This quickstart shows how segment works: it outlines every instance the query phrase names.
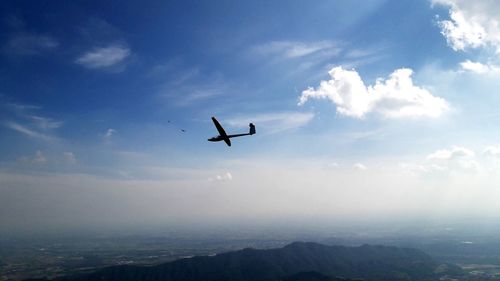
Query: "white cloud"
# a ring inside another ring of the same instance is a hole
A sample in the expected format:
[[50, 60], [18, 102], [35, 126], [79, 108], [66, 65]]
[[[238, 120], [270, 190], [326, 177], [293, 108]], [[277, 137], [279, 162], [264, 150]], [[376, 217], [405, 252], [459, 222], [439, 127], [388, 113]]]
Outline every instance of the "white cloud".
[[446, 160], [455, 159], [461, 157], [472, 157], [476, 154], [472, 150], [462, 147], [457, 146], [453, 146], [449, 149], [441, 149], [434, 152], [427, 156], [427, 159], [432, 160]]
[[71, 164], [75, 164], [76, 162], [77, 161], [75, 156], [73, 152], [63, 152], [64, 159], [67, 160], [65, 161]]
[[116, 130], [111, 128], [109, 128], [104, 135], [104, 139], [106, 142], [110, 142], [111, 141], [113, 136], [116, 132]]
[[22, 114], [26, 111], [39, 109], [43, 108], [40, 106], [27, 104], [11, 103], [6, 103], [6, 106], [12, 110], [21, 114]]
[[459, 161], [458, 160], [457, 164], [460, 169], [468, 171], [477, 171], [480, 169], [480, 165], [479, 164], [476, 160], [469, 159], [465, 160], [463, 159]]
[[130, 49], [122, 45], [112, 45], [107, 47], [95, 48], [85, 53], [78, 58], [77, 58], [75, 62], [87, 68], [94, 69], [105, 68], [113, 66], [118, 64], [130, 55]]
[[448, 43], [455, 51], [462, 50], [469, 48], [475, 48], [484, 47], [488, 45], [500, 52], [500, 2], [492, 0], [479, 1], [461, 0], [432, 0], [432, 3], [445, 6], [449, 8], [450, 20], [442, 20], [438, 22], [441, 28], [441, 32], [445, 37]]
[[336, 105], [339, 114], [351, 117], [362, 118], [368, 113], [375, 112], [387, 118], [412, 117], [426, 116], [427, 117], [438, 117], [450, 107], [444, 99], [432, 95], [428, 90], [414, 85], [411, 76], [413, 70], [404, 68], [395, 70], [387, 79], [378, 78], [374, 86], [366, 86], [359, 75], [355, 70], [346, 70], [339, 66], [331, 69], [329, 72], [331, 79], [327, 81], [322, 81], [316, 89], [311, 87], [303, 91], [299, 100], [299, 105], [303, 105], [310, 99], [328, 99]]
[[460, 63], [461, 70], [470, 72], [479, 73], [479, 74], [495, 72], [500, 70], [499, 66], [489, 64], [485, 64], [478, 62], [473, 62], [469, 60], [463, 61], [465, 62]]
[[209, 178], [209, 181], [231, 181], [233, 178], [232, 174], [229, 172], [225, 172], [225, 173], [218, 175], [212, 178]]
[[500, 147], [498, 146], [488, 146], [483, 152], [484, 155], [489, 156], [496, 157], [500, 157]]
[[304, 42], [286, 41], [275, 41], [268, 43], [264, 44], [254, 47], [253, 50], [258, 53], [264, 55], [278, 54], [288, 58], [297, 58], [307, 56], [315, 53], [322, 52], [327, 52], [334, 55], [339, 53], [340, 51], [334, 43], [330, 41], [309, 42], [309, 43]]
[[385, 49], [385, 46], [377, 46], [379, 47], [374, 47], [362, 49], [355, 49], [357, 48], [347, 50], [345, 54], [344, 55], [345, 58], [352, 59], [357, 59], [362, 58], [367, 59], [365, 58], [370, 57], [380, 53], [381, 52]]
[[50, 141], [54, 139], [54, 137], [38, 132], [29, 128], [18, 123], [14, 122], [10, 121], [12, 122], [6, 122], [5, 125], [7, 127], [18, 132], [30, 137], [35, 138], [42, 139], [40, 140]]
[[38, 116], [30, 116], [30, 119], [41, 129], [47, 130], [48, 129], [54, 129], [58, 128], [62, 126], [63, 122], [61, 121], [54, 120], [50, 118]]
[[489, 164], [483, 160], [485, 159], [478, 157], [472, 149], [458, 146], [451, 146], [453, 147], [438, 150], [428, 155], [425, 161], [418, 163], [400, 163], [399, 168], [405, 173], [416, 176], [421, 175], [446, 176], [450, 176], [453, 178], [464, 176], [466, 174], [479, 174], [485, 171], [483, 168]]
[[1, 104], [0, 102], [0, 111], [4, 109], [13, 121], [9, 121], [3, 122], [3, 125], [26, 136], [41, 139], [47, 141], [55, 140], [58, 138], [51, 134], [56, 129], [62, 126], [64, 122], [32, 113], [33, 111], [37, 111], [41, 109], [41, 107], [32, 105], [12, 103]]
[[308, 112], [277, 112], [275, 113], [267, 113], [257, 114], [246, 116], [241, 116], [232, 118], [228, 118], [226, 121], [229, 125], [235, 127], [239, 127], [248, 126], [249, 123], [255, 123], [257, 131], [262, 131], [265, 133], [276, 133], [289, 130], [298, 128], [305, 125], [311, 121], [314, 117], [314, 113]]
[[353, 166], [354, 169], [363, 171], [366, 170], [367, 170], [367, 168], [364, 164], [360, 163], [355, 163]]
[[180, 106], [188, 106], [193, 104], [199, 102], [215, 98], [224, 95], [226, 92], [225, 86], [221, 84], [220, 86], [213, 85], [212, 87], [208, 86], [204, 87], [202, 86], [195, 89], [190, 89], [189, 87], [184, 89], [179, 89], [179, 92], [186, 92], [183, 95], [178, 97], [176, 104]]
[[178, 65], [178, 62], [175, 61], [156, 66], [153, 71], [152, 75], [162, 79], [167, 78], [158, 89], [158, 94], [163, 97], [167, 98], [172, 101], [171, 104], [178, 106], [190, 106], [216, 99], [229, 93], [229, 89], [233, 91], [238, 89], [238, 85], [234, 85], [227, 82], [223, 75], [216, 73], [209, 73], [201, 72], [197, 67], [185, 67]]
[[465, 171], [470, 172], [476, 172], [480, 170], [480, 166], [476, 159], [475, 151], [464, 147], [456, 146], [452, 146], [451, 148], [441, 149], [436, 151], [432, 153], [427, 156], [428, 163], [424, 165], [426, 172], [456, 172], [460, 173]]

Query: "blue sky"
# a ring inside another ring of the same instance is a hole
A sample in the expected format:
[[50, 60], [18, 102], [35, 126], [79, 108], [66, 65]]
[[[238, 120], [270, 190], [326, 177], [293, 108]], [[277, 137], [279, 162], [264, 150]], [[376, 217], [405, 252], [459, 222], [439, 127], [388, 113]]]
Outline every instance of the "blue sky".
[[[404, 214], [450, 214], [459, 209], [480, 214], [495, 212], [497, 206], [487, 202], [495, 190], [494, 181], [500, 153], [500, 134], [496, 131], [498, 122], [500, 30], [495, 24], [500, 6], [493, 1], [480, 1], [476, 6], [462, 0], [402, 1], [363, 1], [150, 1], [92, 2], [69, 3], [62, 1], [2, 2], [0, 12], [0, 171], [2, 218], [14, 230], [30, 230], [29, 223], [55, 217], [54, 227], [61, 227], [76, 219], [98, 225], [103, 211], [122, 215], [121, 223], [132, 223], [146, 217], [153, 223], [166, 223], [173, 220], [200, 219], [193, 208], [209, 217], [250, 218], [298, 216], [353, 216], [397, 210]], [[249, 121], [257, 125], [257, 135], [235, 140], [231, 149], [220, 143], [210, 143], [205, 140], [216, 133], [209, 117], [216, 115], [229, 132], [246, 132]], [[29, 205], [41, 195], [44, 199], [20, 213], [12, 205]], [[105, 205], [117, 195], [121, 202], [111, 207]], [[94, 199], [88, 185], [97, 190], [101, 199]], [[361, 211], [348, 206], [361, 203], [367, 207]], [[141, 214], [130, 219], [130, 211]], [[95, 213], [85, 210], [95, 205]]]

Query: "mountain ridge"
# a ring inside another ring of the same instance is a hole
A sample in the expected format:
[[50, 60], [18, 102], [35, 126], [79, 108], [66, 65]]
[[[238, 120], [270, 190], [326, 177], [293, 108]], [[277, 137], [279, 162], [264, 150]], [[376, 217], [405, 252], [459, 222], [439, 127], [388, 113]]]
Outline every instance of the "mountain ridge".
[[127, 265], [107, 267], [93, 273], [57, 278], [57, 281], [183, 281], [253, 281], [280, 280], [302, 272], [315, 272], [335, 278], [339, 276], [352, 279], [359, 278], [369, 281], [406, 280], [424, 281], [437, 280], [435, 270], [439, 266], [431, 257], [419, 250], [408, 248], [400, 248], [391, 246], [365, 245], [356, 247], [338, 246], [331, 246], [310, 242], [294, 242], [281, 248], [271, 249], [259, 249], [247, 248], [237, 251], [223, 253], [212, 256], [200, 256], [182, 259], [167, 263], [151, 266], [139, 266]]

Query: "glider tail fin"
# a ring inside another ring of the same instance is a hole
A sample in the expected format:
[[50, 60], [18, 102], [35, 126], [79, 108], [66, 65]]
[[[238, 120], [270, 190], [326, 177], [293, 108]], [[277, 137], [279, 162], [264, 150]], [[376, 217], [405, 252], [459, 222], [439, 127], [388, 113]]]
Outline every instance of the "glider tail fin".
[[249, 126], [250, 127], [249, 134], [252, 135], [256, 133], [255, 125], [252, 123], [250, 123]]

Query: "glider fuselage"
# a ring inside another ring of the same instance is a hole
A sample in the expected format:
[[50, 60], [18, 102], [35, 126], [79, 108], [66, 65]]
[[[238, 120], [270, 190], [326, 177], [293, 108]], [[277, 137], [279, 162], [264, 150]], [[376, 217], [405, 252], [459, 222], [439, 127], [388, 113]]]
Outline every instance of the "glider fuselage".
[[243, 136], [256, 134], [255, 133], [255, 127], [251, 122], [250, 125], [250, 129], [249, 133], [227, 135], [225, 131], [218, 121], [213, 117], [212, 116], [212, 120], [219, 133], [219, 135], [208, 139], [208, 141], [214, 142], [223, 141], [229, 146], [231, 146], [231, 143], [230, 138]]

